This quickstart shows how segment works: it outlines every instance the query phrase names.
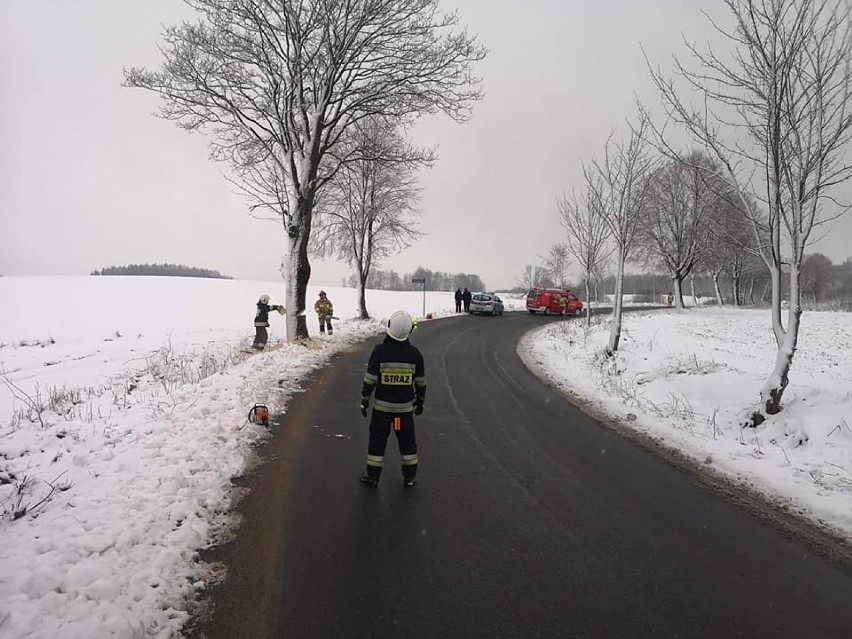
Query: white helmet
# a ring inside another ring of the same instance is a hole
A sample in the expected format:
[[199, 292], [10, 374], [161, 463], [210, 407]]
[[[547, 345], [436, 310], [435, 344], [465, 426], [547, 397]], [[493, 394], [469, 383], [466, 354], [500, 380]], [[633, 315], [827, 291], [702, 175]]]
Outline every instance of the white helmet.
[[411, 315], [407, 311], [399, 310], [393, 313], [388, 320], [386, 332], [388, 336], [398, 341], [406, 341], [414, 328], [415, 323]]
[[270, 300], [270, 296], [266, 294], [265, 294], [260, 297], [259, 301], [264, 304], [268, 304]]

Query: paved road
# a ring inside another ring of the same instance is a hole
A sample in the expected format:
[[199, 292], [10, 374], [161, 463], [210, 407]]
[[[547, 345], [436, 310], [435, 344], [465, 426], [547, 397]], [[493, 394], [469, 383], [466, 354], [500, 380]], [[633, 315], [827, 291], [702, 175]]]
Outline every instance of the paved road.
[[213, 593], [214, 615], [196, 629], [196, 636], [212, 638], [259, 637], [630, 637], [769, 637], [852, 638], [852, 569], [830, 560], [720, 495], [693, 476], [591, 420], [526, 369], [515, 350], [516, 339], [530, 326], [553, 320], [516, 313], [498, 317], [462, 317], [424, 324], [413, 336], [426, 358], [428, 386], [427, 410], [417, 423], [420, 454], [420, 483], [414, 491], [403, 490], [393, 439], [381, 487], [373, 491], [357, 482], [366, 453], [367, 423], [356, 409], [369, 344], [343, 354], [311, 380], [310, 390], [296, 398], [275, 427], [278, 434], [268, 448], [271, 459], [243, 483], [252, 491], [240, 506], [244, 519], [237, 539], [213, 552], [210, 558], [229, 563], [229, 578]]

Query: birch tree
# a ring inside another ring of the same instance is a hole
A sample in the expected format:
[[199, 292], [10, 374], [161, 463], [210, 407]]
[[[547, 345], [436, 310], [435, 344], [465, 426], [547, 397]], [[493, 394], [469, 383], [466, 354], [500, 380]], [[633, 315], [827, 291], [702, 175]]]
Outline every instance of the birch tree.
[[401, 251], [423, 235], [417, 229], [417, 207], [420, 192], [416, 179], [416, 169], [432, 164], [434, 153], [413, 148], [392, 125], [377, 119], [361, 121], [353, 130], [350, 143], [354, 148], [351, 155], [357, 159], [345, 163], [325, 189], [316, 208], [318, 227], [312, 243], [320, 257], [335, 256], [355, 268], [358, 281], [359, 314], [361, 319], [368, 319], [365, 289], [372, 267], [388, 257]]
[[[586, 320], [587, 327], [591, 325], [591, 279], [598, 279], [598, 275], [609, 255], [607, 248], [607, 226], [600, 211], [601, 201], [595, 196], [602, 191], [597, 177], [597, 185], [587, 185], [581, 200], [574, 194], [570, 197], [564, 196], [557, 202], [562, 224], [567, 234], [567, 250], [576, 260], [582, 272], [587, 307]], [[596, 179], [592, 176], [587, 174], [587, 178]]]
[[[686, 127], [722, 165], [721, 174], [740, 195], [741, 211], [751, 223], [771, 280], [772, 328], [778, 349], [773, 369], [759, 391], [760, 405], [743, 423], [755, 426], [779, 411], [796, 349], [802, 312], [800, 278], [802, 261], [814, 230], [832, 221], [849, 207], [832, 198], [832, 189], [852, 177], [852, 165], [846, 153], [852, 130], [852, 21], [848, 5], [842, 0], [724, 0], [734, 23], [726, 28], [714, 23], [717, 31], [731, 46], [734, 55], [727, 61], [714, 52], [687, 46], [696, 64], [694, 71], [676, 59], [676, 75], [702, 98], [703, 106], [697, 109], [682, 99], [672, 79], [652, 73], [671, 118]], [[785, 325], [782, 318], [781, 283], [783, 262], [788, 262], [790, 301]]]
[[604, 159], [600, 162], [594, 161], [583, 169], [587, 186], [596, 189], [592, 196], [599, 204], [600, 213], [615, 247], [614, 253], [616, 270], [613, 309], [609, 342], [606, 351], [610, 356], [617, 351], [621, 334], [623, 307], [623, 288], [625, 265], [631, 257], [639, 231], [649, 185], [649, 179], [655, 165], [647, 140], [649, 122], [642, 116], [637, 127], [631, 127], [627, 142], [615, 142], [611, 134], [606, 143]]
[[421, 115], [442, 112], [457, 121], [465, 121], [482, 93], [471, 66], [487, 53], [472, 35], [458, 29], [458, 14], [441, 14], [436, 0], [184, 0], [198, 12], [198, 21], [166, 27], [160, 47], [164, 60], [158, 71], [135, 67], [125, 71], [125, 85], [150, 90], [163, 97], [160, 115], [191, 131], [203, 130], [211, 134], [211, 156], [241, 170], [272, 168], [266, 182], [284, 185], [279, 212], [285, 231], [284, 265], [288, 339], [308, 337], [304, 302], [311, 269], [308, 250], [314, 207], [318, 196], [346, 158], [334, 152], [348, 129], [367, 117], [381, 116], [408, 124]]

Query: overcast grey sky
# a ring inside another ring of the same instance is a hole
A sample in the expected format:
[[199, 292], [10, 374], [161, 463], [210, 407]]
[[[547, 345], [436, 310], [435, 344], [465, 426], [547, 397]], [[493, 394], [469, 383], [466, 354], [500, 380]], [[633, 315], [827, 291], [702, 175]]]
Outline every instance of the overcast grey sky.
[[[0, 275], [85, 274], [96, 268], [139, 262], [172, 262], [215, 269], [240, 278], [275, 280], [284, 245], [281, 225], [249, 218], [244, 203], [207, 158], [205, 139], [151, 116], [160, 103], [151, 93], [121, 87], [123, 66], [159, 66], [160, 27], [193, 15], [180, 0], [1, 0], [0, 5]], [[430, 117], [413, 131], [417, 144], [438, 146], [440, 160], [421, 176], [424, 240], [381, 265], [403, 273], [422, 265], [436, 271], [478, 273], [491, 288], [511, 286], [526, 264], [535, 264], [551, 245], [564, 240], [554, 200], [564, 191], [580, 186], [580, 161], [600, 156], [606, 136], [634, 112], [634, 94], [658, 109], [639, 47], [641, 41], [654, 62], [667, 66], [672, 52], [683, 53], [682, 36], [703, 41], [712, 33], [700, 7], [719, 13], [720, 2], [684, 0], [444, 0], [447, 9], [459, 8], [461, 19], [491, 52], [477, 68], [487, 93], [469, 122], [461, 126], [444, 117]], [[852, 215], [846, 215], [816, 247], [837, 263], [852, 255]], [[352, 271], [344, 264], [313, 262], [312, 284], [337, 285]]]

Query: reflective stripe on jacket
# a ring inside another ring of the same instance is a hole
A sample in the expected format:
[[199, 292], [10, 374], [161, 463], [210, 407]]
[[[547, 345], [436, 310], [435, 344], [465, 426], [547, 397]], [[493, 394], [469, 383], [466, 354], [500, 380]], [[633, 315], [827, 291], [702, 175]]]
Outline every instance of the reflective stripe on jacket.
[[315, 304], [315, 311], [321, 320], [327, 317], [331, 317], [333, 314], [333, 306], [330, 300], [320, 298]]
[[391, 413], [407, 413], [413, 411], [416, 401], [425, 401], [426, 384], [424, 360], [419, 350], [407, 340], [400, 342], [387, 336], [382, 343], [375, 346], [370, 356], [363, 381], [362, 396], [367, 397], [374, 393], [373, 410]]
[[258, 301], [254, 324], [257, 327], [269, 327], [268, 317], [270, 310], [274, 310], [278, 311], [280, 305], [269, 305]]

